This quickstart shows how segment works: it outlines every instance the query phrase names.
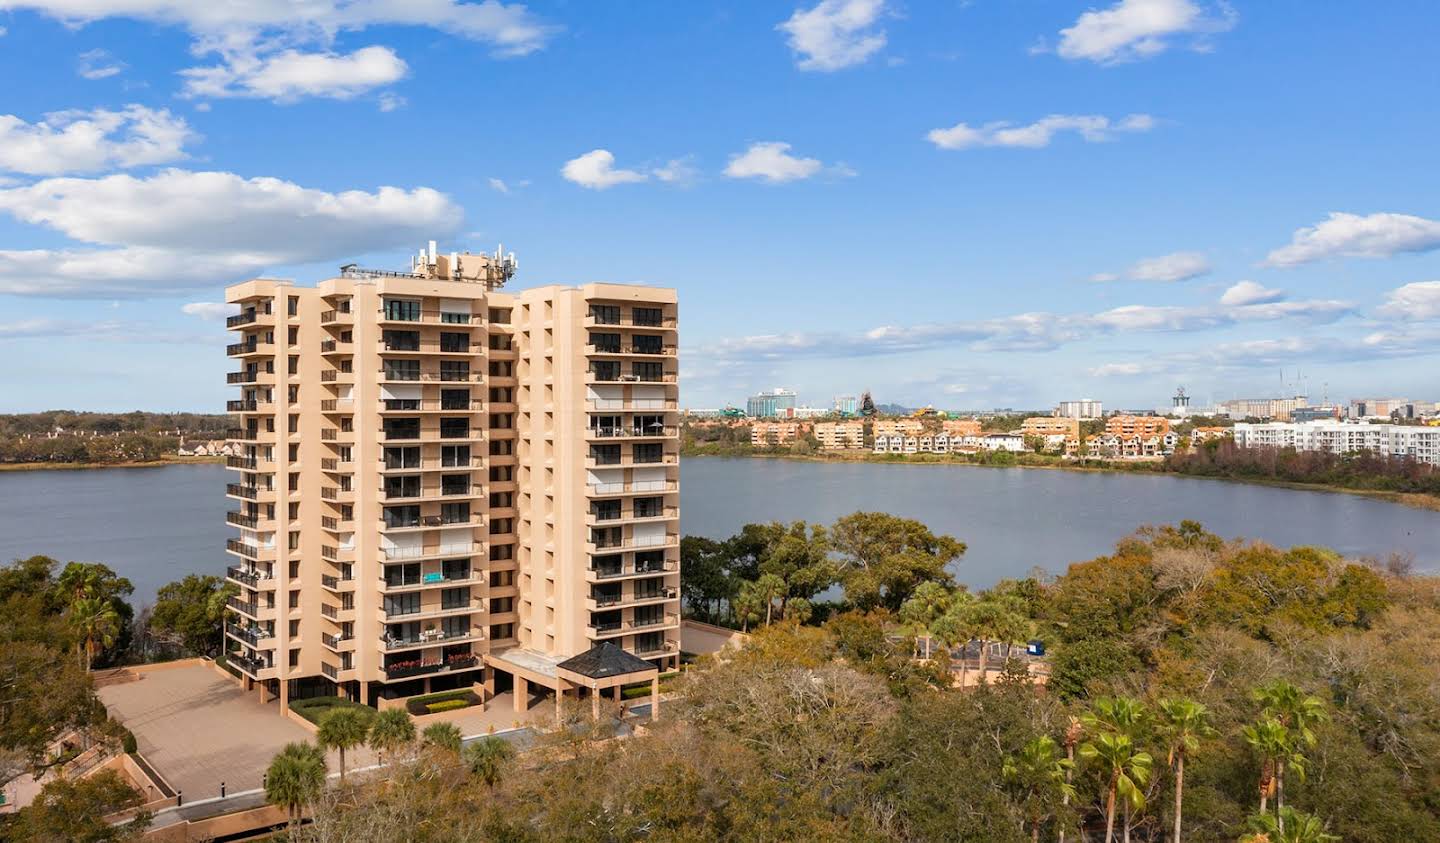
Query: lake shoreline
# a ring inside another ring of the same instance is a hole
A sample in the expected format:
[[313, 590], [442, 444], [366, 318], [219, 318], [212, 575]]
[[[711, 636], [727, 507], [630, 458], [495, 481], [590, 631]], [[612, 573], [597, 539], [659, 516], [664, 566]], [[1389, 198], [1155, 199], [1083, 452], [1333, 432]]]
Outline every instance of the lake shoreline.
[[70, 463], [48, 462], [12, 463], [0, 464], [0, 472], [23, 472], [53, 470], [66, 471], [165, 467], [175, 465], [196, 465], [223, 464], [224, 456], [181, 457], [174, 456], [154, 461], [140, 461], [113, 463]]
[[1004, 468], [1033, 469], [1087, 473], [1144, 475], [1216, 481], [1294, 490], [1345, 494], [1368, 498], [1428, 511], [1440, 512], [1440, 496], [1418, 493], [1363, 489], [1262, 478], [1213, 476], [1161, 471], [1113, 464], [1099, 466], [1052, 463], [1029, 463], [1017, 462], [1011, 465], [992, 465], [933, 456], [921, 459], [861, 453], [803, 455], [778, 453], [722, 454], [681, 453], [682, 459], [760, 459], [820, 463], [936, 466], [990, 469]]

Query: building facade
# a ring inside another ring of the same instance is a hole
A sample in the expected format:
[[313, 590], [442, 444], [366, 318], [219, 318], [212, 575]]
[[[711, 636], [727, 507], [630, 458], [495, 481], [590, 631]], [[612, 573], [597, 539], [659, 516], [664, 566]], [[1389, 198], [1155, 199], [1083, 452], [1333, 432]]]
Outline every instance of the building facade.
[[1170, 431], [1170, 419], [1159, 416], [1125, 415], [1116, 415], [1107, 419], [1105, 433], [1121, 437], [1142, 436], [1162, 436]]
[[754, 422], [751, 426], [751, 445], [759, 447], [786, 445], [793, 443], [802, 432], [802, 425], [797, 422]]
[[1080, 399], [1078, 400], [1062, 401], [1056, 406], [1053, 415], [1057, 417], [1071, 418], [1079, 420], [1088, 420], [1101, 418], [1103, 414], [1103, 405], [1101, 401], [1090, 399]]
[[237, 559], [226, 578], [240, 587], [226, 620], [227, 650], [246, 681], [278, 696], [338, 694], [369, 703], [455, 687], [514, 691], [518, 708], [534, 683], [562, 693], [585, 682], [563, 664], [608, 642], [657, 669], [679, 663], [678, 301], [674, 290], [608, 284], [501, 291], [514, 259], [481, 255], [437, 255], [433, 243], [407, 274], [353, 268], [308, 289], [262, 278], [227, 289], [227, 300], [241, 308], [227, 325], [240, 338], [227, 352], [240, 367], [226, 378], [241, 391], [228, 408], [241, 422], [230, 434], [236, 478], [226, 492], [238, 505], [226, 518], [240, 533], [226, 548]]
[[815, 425], [814, 434], [823, 450], [857, 450], [865, 448], [864, 423], [859, 421], [843, 421], [839, 422], [820, 422]]
[[1309, 406], [1306, 396], [1294, 396], [1286, 398], [1237, 399], [1219, 402], [1217, 409], [1220, 415], [1238, 419], [1251, 418], [1272, 419], [1285, 421], [1290, 419], [1295, 410]]
[[1318, 421], [1302, 423], [1237, 423], [1234, 428], [1235, 444], [1245, 447], [1293, 448], [1298, 451], [1318, 451], [1341, 455], [1352, 453], [1367, 452], [1382, 456], [1411, 459], [1432, 465], [1440, 465], [1440, 427], [1416, 425], [1376, 424], [1360, 422]]
[[1024, 437], [1037, 437], [1043, 440], [1047, 450], [1073, 451], [1078, 445], [1080, 438], [1080, 419], [1068, 417], [1049, 417], [1038, 416], [1025, 418], [1018, 432]]
[[752, 418], [766, 418], [789, 417], [797, 405], [797, 396], [795, 392], [781, 388], [770, 391], [760, 393], [749, 398], [747, 402], [747, 415]]

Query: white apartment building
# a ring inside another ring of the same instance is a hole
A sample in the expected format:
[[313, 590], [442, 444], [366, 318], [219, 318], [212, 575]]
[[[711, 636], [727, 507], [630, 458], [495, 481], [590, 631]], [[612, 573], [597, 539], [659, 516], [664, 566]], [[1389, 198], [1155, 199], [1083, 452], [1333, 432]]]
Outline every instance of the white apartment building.
[[1076, 400], [1061, 401], [1056, 407], [1053, 413], [1055, 417], [1085, 420], [1103, 418], [1103, 402], [1093, 399], [1081, 399]]
[[1301, 423], [1237, 423], [1234, 428], [1235, 444], [1244, 447], [1294, 448], [1298, 451], [1322, 451], [1339, 455], [1367, 451], [1380, 455], [1411, 459], [1433, 465], [1440, 465], [1440, 427], [1378, 424], [1332, 421], [1317, 421]]

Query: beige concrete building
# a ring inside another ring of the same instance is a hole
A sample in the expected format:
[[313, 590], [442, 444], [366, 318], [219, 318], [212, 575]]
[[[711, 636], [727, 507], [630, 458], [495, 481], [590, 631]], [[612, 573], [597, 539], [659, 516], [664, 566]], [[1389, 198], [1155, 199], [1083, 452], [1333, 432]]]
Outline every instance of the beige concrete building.
[[873, 421], [873, 432], [876, 437], [910, 436], [917, 437], [925, 431], [925, 425], [921, 420], [912, 418], [880, 418]]
[[751, 446], [762, 447], [792, 444], [803, 432], [803, 425], [798, 422], [774, 422], [756, 421], [751, 424]]
[[814, 428], [814, 434], [823, 450], [858, 450], [864, 448], [864, 422], [856, 421], [824, 422], [817, 423]]
[[1141, 437], [1162, 436], [1170, 432], [1170, 420], [1160, 416], [1115, 415], [1107, 418], [1105, 433], [1121, 437], [1143, 436]]
[[962, 418], [958, 419], [946, 419], [941, 422], [942, 431], [952, 438], [961, 438], [969, 436], [979, 436], [982, 432], [982, 424], [980, 420], [975, 418]]
[[[227, 322], [239, 340], [227, 352], [240, 367], [227, 377], [241, 392], [226, 408], [240, 418], [228, 464], [238, 475], [226, 492], [238, 505], [226, 518], [240, 533], [226, 548], [237, 560], [226, 576], [241, 588], [225, 625], [230, 659], [251, 684], [281, 698], [338, 693], [370, 704], [453, 687], [514, 691], [519, 706], [531, 684], [567, 694], [649, 679], [679, 663], [677, 295], [672, 289], [606, 284], [502, 291], [514, 268], [513, 256], [436, 254], [433, 241], [405, 273], [349, 267], [313, 288], [261, 279], [230, 287], [226, 298], [242, 311]], [[571, 668], [597, 669], [607, 675], [588, 679]]]

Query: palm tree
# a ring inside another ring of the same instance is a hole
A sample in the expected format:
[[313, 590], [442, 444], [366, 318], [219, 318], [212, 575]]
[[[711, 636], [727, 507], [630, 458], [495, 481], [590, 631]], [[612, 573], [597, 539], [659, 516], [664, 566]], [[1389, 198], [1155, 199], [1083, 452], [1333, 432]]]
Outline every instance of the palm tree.
[[[1064, 736], [1066, 759], [1071, 763], [1065, 774], [1065, 781], [1067, 786], [1071, 785], [1074, 768], [1074, 759], [1077, 746], [1083, 734], [1083, 725], [1078, 718], [1071, 717]], [[1071, 787], [1062, 800], [1062, 806], [1067, 806], [1075, 788]], [[1059, 833], [1059, 843], [1065, 843], [1066, 833], [1063, 827]]]
[[120, 630], [120, 618], [111, 602], [97, 597], [80, 597], [72, 603], [69, 614], [69, 622], [77, 637], [77, 650], [81, 662], [87, 671], [91, 668], [95, 656], [105, 648], [114, 644]]
[[903, 603], [899, 612], [899, 620], [913, 635], [912, 657], [919, 657], [919, 639], [930, 632], [932, 624], [945, 613], [951, 602], [951, 591], [941, 583], [928, 581], [917, 586], [911, 597]]
[[408, 712], [400, 708], [391, 708], [380, 712], [375, 718], [372, 724], [368, 741], [370, 746], [378, 752], [383, 764], [387, 753], [393, 753], [413, 742], [416, 736], [415, 726]]
[[1108, 778], [1106, 794], [1106, 843], [1113, 843], [1115, 811], [1117, 797], [1125, 800], [1127, 810], [1143, 808], [1144, 802], [1143, 786], [1149, 781], [1152, 762], [1151, 755], [1138, 749], [1133, 739], [1128, 735], [1104, 732], [1079, 747], [1082, 759], [1100, 763]]
[[488, 787], [493, 789], [500, 779], [506, 766], [514, 756], [515, 750], [510, 742], [495, 736], [488, 736], [464, 747], [462, 754], [463, 760], [472, 773], [480, 778]]
[[304, 806], [315, 801], [323, 789], [327, 771], [324, 753], [318, 746], [307, 742], [289, 743], [272, 760], [265, 777], [266, 798], [271, 803], [286, 809], [292, 829], [298, 824]]
[[961, 687], [965, 688], [968, 681], [968, 645], [974, 636], [974, 626], [972, 622], [970, 609], [975, 599], [967, 592], [959, 591], [954, 594], [946, 611], [930, 623], [930, 633], [938, 638], [948, 647], [961, 646]]
[[456, 755], [460, 754], [463, 737], [460, 728], [452, 723], [442, 722], [432, 724], [423, 730], [422, 739], [425, 744]]
[[1181, 843], [1183, 803], [1184, 769], [1186, 758], [1198, 751], [1200, 739], [1213, 735], [1217, 732], [1208, 722], [1209, 712], [1204, 705], [1186, 698], [1160, 700], [1161, 730], [1169, 747], [1167, 761], [1175, 772], [1175, 790], [1174, 843]]
[[1259, 814], [1265, 814], [1269, 797], [1276, 787], [1276, 760], [1291, 751], [1289, 732], [1277, 719], [1266, 717], [1255, 724], [1245, 727], [1242, 731], [1243, 736], [1260, 758], [1260, 775], [1258, 783], [1259, 801]]
[[1316, 739], [1313, 727], [1328, 717], [1323, 701], [1318, 697], [1306, 694], [1296, 686], [1284, 680], [1277, 680], [1254, 690], [1252, 697], [1262, 705], [1262, 715], [1275, 719], [1287, 730], [1289, 738], [1283, 751], [1275, 757], [1276, 806], [1280, 824], [1280, 831], [1284, 831], [1284, 815], [1278, 812], [1284, 808], [1284, 783], [1287, 768], [1294, 770], [1303, 782], [1304, 774], [1302, 749], [1315, 746]]
[[345, 766], [346, 750], [359, 746], [365, 742], [369, 734], [371, 717], [357, 708], [347, 706], [335, 708], [328, 712], [320, 719], [316, 737], [320, 747], [338, 749], [340, 782], [345, 783]]
[[[1143, 739], [1149, 715], [1143, 703], [1131, 697], [1099, 698], [1092, 705], [1092, 709], [1082, 715], [1081, 721], [1090, 732], [1128, 737], [1137, 748]], [[1123, 805], [1123, 839], [1128, 843], [1132, 826], [1132, 812], [1143, 807], [1143, 798], [1138, 805], [1127, 800]]]
[[1068, 804], [1068, 799], [1075, 791], [1067, 779], [1074, 765], [1073, 761], [1058, 756], [1056, 742], [1048, 736], [1042, 736], [1027, 743], [1019, 753], [1005, 758], [1002, 770], [1003, 780], [1019, 793], [1023, 809], [1030, 823], [1032, 843], [1038, 843], [1041, 823], [1053, 813], [1052, 808], [1056, 795], [1062, 798], [1062, 804]]
[[1274, 815], [1263, 813], [1250, 818], [1249, 825], [1254, 833], [1242, 839], [1242, 843], [1251, 841], [1267, 843], [1335, 843], [1341, 837], [1327, 833], [1321, 820], [1317, 817], [1287, 807], [1279, 810]]

